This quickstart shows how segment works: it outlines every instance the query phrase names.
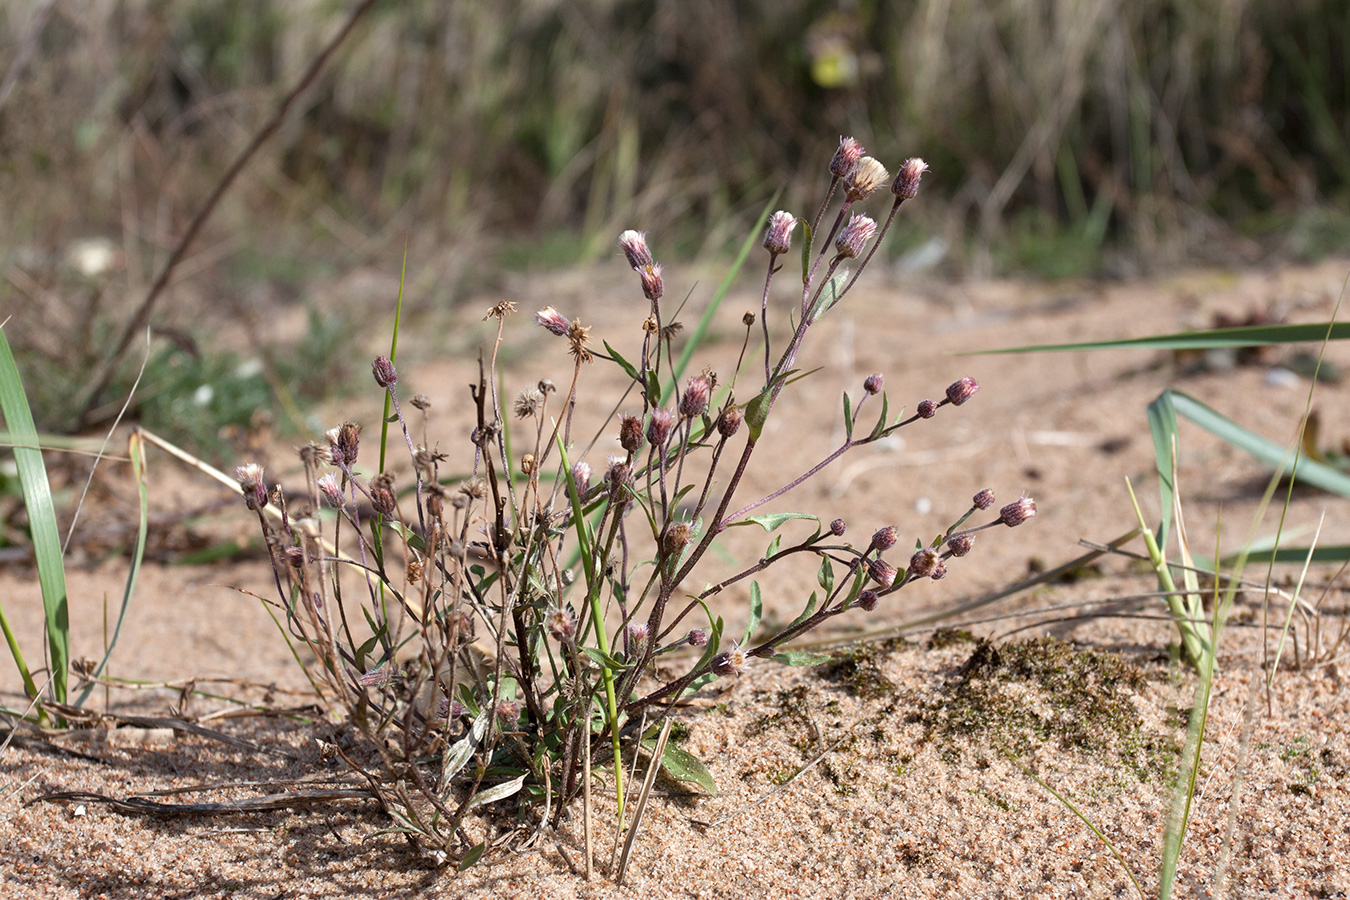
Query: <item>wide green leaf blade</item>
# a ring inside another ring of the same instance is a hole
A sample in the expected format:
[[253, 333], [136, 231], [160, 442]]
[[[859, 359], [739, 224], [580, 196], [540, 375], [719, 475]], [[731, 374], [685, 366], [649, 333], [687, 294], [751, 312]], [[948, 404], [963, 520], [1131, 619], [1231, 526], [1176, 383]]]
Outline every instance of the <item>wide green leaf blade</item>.
[[16, 363], [4, 332], [0, 329], [0, 411], [14, 440], [13, 450], [29, 519], [40, 588], [43, 601], [51, 670], [52, 695], [57, 702], [65, 704], [67, 697], [67, 676], [69, 665], [69, 612], [61, 545], [52, 498], [35, 426]]

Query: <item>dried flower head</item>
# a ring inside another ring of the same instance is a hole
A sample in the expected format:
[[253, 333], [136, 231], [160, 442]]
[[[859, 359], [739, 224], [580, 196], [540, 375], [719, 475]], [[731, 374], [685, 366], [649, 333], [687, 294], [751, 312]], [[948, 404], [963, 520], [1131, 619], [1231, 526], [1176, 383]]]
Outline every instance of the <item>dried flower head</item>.
[[392, 362], [385, 356], [377, 356], [372, 363], [372, 373], [377, 384], [382, 388], [389, 388], [397, 382], [397, 374]]
[[970, 399], [979, 389], [979, 384], [975, 379], [968, 376], [960, 379], [948, 386], [946, 393], [948, 402], [955, 406], [960, 406]]
[[872, 538], [869, 549], [873, 550], [886, 551], [895, 545], [898, 539], [898, 529], [893, 525], [888, 525], [875, 532]]
[[534, 319], [535, 323], [546, 329], [555, 335], [562, 337], [567, 335], [570, 323], [568, 319], [552, 306], [548, 306], [535, 313]]
[[708, 408], [712, 386], [712, 380], [706, 373], [691, 377], [687, 382], [684, 394], [680, 398], [679, 408], [681, 416], [691, 419], [702, 416]]
[[397, 519], [397, 503], [394, 491], [394, 476], [389, 473], [383, 473], [370, 480], [371, 501], [376, 511], [387, 518]]
[[663, 265], [654, 263], [637, 268], [642, 285], [644, 294], [650, 301], [656, 302], [664, 295], [664, 285], [662, 277]]
[[1023, 494], [1021, 498], [1003, 507], [1000, 511], [1000, 521], [1010, 527], [1014, 527], [1035, 516], [1036, 512], [1036, 505], [1033, 499]]
[[336, 509], [344, 506], [345, 498], [337, 477], [332, 473], [327, 473], [318, 479], [317, 484], [322, 494], [329, 506]]
[[744, 420], [744, 411], [742, 407], [736, 406], [724, 407], [718, 417], [716, 427], [719, 435], [724, 439], [728, 439], [736, 434]]
[[864, 149], [860, 143], [852, 137], [841, 137], [839, 146], [830, 163], [829, 169], [832, 175], [837, 178], [844, 178], [848, 176], [863, 155]]
[[921, 158], [910, 158], [903, 163], [892, 185], [892, 192], [900, 201], [912, 199], [916, 196], [921, 176], [928, 170], [928, 166]]
[[545, 399], [543, 393], [536, 389], [529, 389], [521, 392], [514, 403], [514, 412], [518, 418], [531, 418], [538, 414], [543, 405]]
[[861, 255], [866, 244], [876, 232], [877, 228], [876, 222], [867, 216], [853, 215], [837, 237], [835, 243], [836, 250], [840, 258], [855, 258]]
[[639, 417], [623, 413], [620, 417], [619, 438], [620, 446], [629, 453], [635, 453], [641, 448], [643, 441], [643, 433], [642, 422]]
[[797, 223], [797, 219], [792, 213], [780, 210], [776, 212], [770, 217], [763, 241], [764, 248], [774, 256], [786, 253], [790, 250], [792, 233]]
[[247, 507], [251, 510], [260, 510], [268, 504], [268, 493], [264, 483], [264, 468], [254, 462], [237, 467], [236, 473]]
[[925, 548], [916, 552], [911, 558], [907, 575], [911, 579], [930, 575], [941, 560], [938, 552], [931, 548]]
[[514, 302], [507, 300], [502, 300], [490, 308], [484, 316], [484, 321], [491, 318], [495, 318], [499, 320], [504, 319], [506, 315], [513, 313], [517, 308]]
[[884, 560], [878, 558], [869, 561], [867, 565], [868, 575], [883, 587], [888, 588], [893, 585], [897, 576], [897, 572], [894, 566]]
[[954, 536], [948, 541], [947, 546], [952, 555], [956, 557], [964, 557], [971, 551], [973, 543], [973, 536], [966, 534]]
[[684, 522], [677, 522], [670, 525], [662, 537], [661, 546], [667, 557], [679, 555], [689, 543], [691, 536], [691, 529], [689, 524]]
[[573, 480], [575, 484], [578, 495], [584, 498], [588, 491], [590, 486], [590, 480], [592, 472], [591, 467], [584, 461], [578, 461], [572, 465], [571, 472]]
[[747, 658], [745, 652], [734, 642], [730, 648], [718, 654], [713, 660], [711, 667], [713, 672], [719, 676], [739, 676], [745, 672], [747, 667]]
[[432, 404], [430, 398], [425, 394], [419, 392], [413, 396], [409, 402], [412, 406], [420, 411], [425, 412], [430, 409]]
[[330, 444], [329, 453], [334, 465], [350, 469], [356, 463], [359, 446], [359, 438], [361, 426], [351, 422], [347, 422], [325, 433]]
[[580, 363], [590, 363], [594, 357], [588, 347], [590, 326], [581, 326], [581, 320], [577, 319], [570, 324], [567, 334], [570, 342], [569, 353]]
[[646, 432], [647, 441], [657, 448], [663, 448], [671, 434], [675, 418], [672, 412], [663, 408], [656, 408], [651, 412]]
[[570, 640], [574, 634], [576, 625], [576, 616], [569, 606], [558, 606], [551, 609], [548, 613], [546, 619], [546, 627], [550, 635], [561, 642]]
[[875, 373], [866, 377], [863, 384], [864, 391], [870, 395], [875, 395], [881, 393], [884, 387], [884, 378], [882, 373]]
[[856, 202], [866, 198], [884, 183], [890, 175], [882, 163], [871, 157], [862, 157], [846, 178], [845, 183], [845, 196], [851, 202]]
[[632, 230], [626, 230], [619, 235], [618, 244], [624, 253], [630, 267], [638, 269], [652, 265], [654, 261], [647, 244], [645, 233]]

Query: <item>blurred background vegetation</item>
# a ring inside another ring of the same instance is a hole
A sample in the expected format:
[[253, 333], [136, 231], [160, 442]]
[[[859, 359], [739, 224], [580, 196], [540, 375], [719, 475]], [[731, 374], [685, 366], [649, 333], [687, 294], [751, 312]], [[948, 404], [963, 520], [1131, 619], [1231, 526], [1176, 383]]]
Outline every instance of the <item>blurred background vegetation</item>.
[[[931, 162], [920, 203], [908, 205], [893, 255], [927, 245], [948, 273], [1124, 276], [1190, 262], [1230, 264], [1342, 252], [1350, 235], [1350, 65], [1350, 2], [1217, 0], [499, 0], [392, 0], [377, 3], [214, 212], [156, 314], [155, 379], [137, 408], [149, 420], [184, 422], [183, 403], [239, 405], [213, 411], [211, 421], [240, 421], [279, 385], [318, 396], [343, 378], [344, 311], [322, 302], [323, 286], [361, 271], [395, 272], [407, 241], [410, 301], [432, 309], [493, 285], [498, 271], [589, 263], [610, 253], [619, 230], [633, 226], [659, 234], [663, 259], [722, 252], [748, 229], [771, 193], [783, 189], [782, 207], [807, 213], [840, 135], [853, 134], [892, 170], [909, 154]], [[0, 308], [16, 315], [6, 332], [39, 375], [28, 385], [47, 426], [69, 420], [70, 402], [214, 185], [356, 5], [348, 0], [5, 0], [0, 18]], [[259, 359], [202, 358], [203, 329], [260, 352]], [[122, 396], [135, 372], [123, 372], [107, 397]], [[369, 290], [388, 302], [388, 282], [374, 280]]]

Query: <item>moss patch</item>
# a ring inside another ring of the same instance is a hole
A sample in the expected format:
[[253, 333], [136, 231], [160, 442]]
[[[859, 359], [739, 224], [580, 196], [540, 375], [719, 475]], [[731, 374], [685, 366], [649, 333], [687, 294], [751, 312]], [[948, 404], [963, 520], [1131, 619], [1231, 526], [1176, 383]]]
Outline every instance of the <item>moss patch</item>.
[[1144, 673], [1135, 665], [1116, 656], [1074, 646], [1048, 637], [998, 646], [981, 641], [938, 699], [922, 705], [918, 717], [925, 727], [924, 740], [935, 741], [944, 760], [955, 764], [973, 744], [988, 746], [1018, 758], [1051, 740], [1067, 750], [1118, 759], [1141, 780], [1155, 780], [1164, 774], [1172, 743], [1165, 735], [1147, 731], [1132, 696], [1146, 685]]

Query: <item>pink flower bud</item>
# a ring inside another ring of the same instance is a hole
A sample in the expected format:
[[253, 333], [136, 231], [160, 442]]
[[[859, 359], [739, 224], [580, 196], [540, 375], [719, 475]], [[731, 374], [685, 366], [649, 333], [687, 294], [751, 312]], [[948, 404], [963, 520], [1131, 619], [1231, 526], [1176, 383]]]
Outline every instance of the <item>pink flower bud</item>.
[[567, 336], [570, 326], [569, 321], [553, 307], [549, 306], [535, 313], [534, 322], [557, 336]]
[[978, 381], [968, 376], [962, 378], [948, 386], [946, 393], [948, 401], [955, 406], [960, 406], [972, 397], [979, 388]]
[[569, 640], [575, 632], [576, 618], [570, 607], [564, 606], [558, 606], [549, 611], [546, 620], [546, 627], [550, 635], [561, 641]]
[[838, 178], [847, 177], [864, 153], [864, 149], [861, 144], [852, 137], [841, 137], [839, 146], [830, 163], [829, 169], [832, 175]]
[[719, 434], [723, 439], [728, 439], [735, 435], [744, 420], [744, 409], [738, 406], [726, 407], [719, 415], [716, 425]]
[[629, 453], [635, 453], [642, 445], [643, 440], [641, 419], [635, 416], [625, 414], [620, 416], [620, 426], [619, 441], [622, 448]]
[[1024, 496], [1000, 509], [1000, 521], [1010, 527], [1014, 527], [1036, 515], [1036, 504], [1030, 497]]
[[686, 641], [692, 646], [704, 646], [708, 643], [709, 635], [707, 629], [695, 628], [689, 631], [686, 637]]
[[317, 482], [319, 488], [330, 507], [337, 509], [342, 508], [346, 502], [337, 478], [334, 474], [329, 473], [320, 477]]
[[869, 576], [884, 588], [888, 588], [893, 585], [897, 576], [897, 571], [892, 565], [881, 559], [874, 559], [869, 561], [867, 566]]
[[236, 468], [236, 472], [247, 507], [251, 510], [260, 510], [268, 504], [268, 494], [264, 482], [264, 468], [256, 463], [250, 463]]
[[870, 549], [880, 550], [884, 552], [894, 546], [898, 539], [898, 531], [896, 527], [892, 525], [888, 525], [875, 532], [871, 540]]
[[690, 378], [686, 384], [686, 389], [680, 400], [679, 408], [682, 416], [691, 419], [699, 417], [708, 409], [712, 385], [711, 380], [707, 375], [698, 375]]
[[937, 564], [934, 566], [933, 571], [929, 574], [929, 578], [934, 581], [937, 581], [945, 578], [948, 573], [947, 567], [943, 561], [939, 560]]
[[663, 408], [652, 409], [646, 432], [647, 439], [654, 447], [659, 448], [663, 447], [670, 436], [674, 422], [674, 414]]
[[841, 258], [855, 258], [861, 255], [867, 242], [875, 233], [877, 229], [876, 223], [868, 217], [859, 215], [853, 215], [850, 220], [840, 232], [835, 242], [835, 248]]
[[397, 382], [397, 375], [394, 366], [388, 358], [378, 355], [372, 363], [372, 371], [377, 384], [382, 388], [388, 388]]
[[836, 518], [829, 523], [829, 532], [834, 536], [839, 537], [845, 534], [847, 526], [845, 520], [841, 518]]
[[641, 280], [644, 294], [652, 303], [657, 301], [664, 295], [664, 286], [662, 276], [663, 266], [654, 263], [637, 268]]
[[874, 610], [877, 606], [880, 598], [876, 591], [869, 589], [864, 589], [859, 595], [856, 601], [856, 605], [869, 612]]
[[584, 497], [589, 490], [591, 474], [591, 468], [587, 462], [579, 461], [573, 464], [571, 471], [578, 495]]
[[797, 223], [796, 217], [788, 211], [777, 211], [770, 217], [763, 242], [763, 247], [773, 255], [780, 255], [788, 252], [791, 245], [791, 237]]
[[653, 264], [653, 258], [647, 245], [645, 233], [632, 230], [626, 230], [620, 235], [618, 242], [630, 266], [636, 270]]
[[938, 408], [938, 403], [930, 399], [925, 399], [918, 404], [916, 408], [916, 414], [921, 418], [927, 419], [935, 416]]
[[891, 189], [893, 194], [901, 200], [913, 199], [917, 192], [921, 176], [928, 170], [928, 166], [921, 158], [910, 158], [903, 163], [896, 177]]
[[986, 510], [992, 507], [995, 501], [995, 495], [992, 489], [986, 488], [978, 492], [972, 499], [972, 505], [977, 509], [982, 510]]
[[875, 373], [866, 377], [863, 385], [865, 392], [871, 395], [879, 394], [883, 390], [884, 384], [884, 379], [882, 373]]
[[947, 546], [953, 556], [958, 557], [963, 557], [969, 553], [972, 548], [974, 538], [970, 535], [959, 535], [949, 540]]

